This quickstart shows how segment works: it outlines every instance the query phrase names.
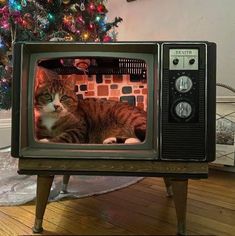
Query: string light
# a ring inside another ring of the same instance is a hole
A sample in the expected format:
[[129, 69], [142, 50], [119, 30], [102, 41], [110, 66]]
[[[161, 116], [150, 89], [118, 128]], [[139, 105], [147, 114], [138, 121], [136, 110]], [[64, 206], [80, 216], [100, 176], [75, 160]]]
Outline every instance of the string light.
[[94, 29], [94, 25], [95, 24], [91, 23], [90, 22], [89, 27], [91, 30]]
[[82, 16], [80, 16], [77, 18], [77, 22], [80, 23], [85, 24], [85, 22]]
[[89, 8], [91, 10], [95, 10], [95, 5], [92, 3], [90, 3]]
[[4, 45], [1, 38], [0, 39], [0, 48], [3, 48], [4, 46]]
[[89, 37], [89, 33], [88, 32], [84, 32], [82, 35], [82, 38], [86, 41], [87, 41]]
[[48, 15], [48, 19], [50, 20], [54, 20], [54, 16], [50, 13]]
[[9, 6], [12, 10], [16, 10], [21, 11], [22, 9], [22, 8], [21, 4], [20, 4], [14, 0], [9, 0]]
[[102, 18], [98, 15], [99, 16], [95, 16], [97, 17], [95, 18], [98, 23], [101, 19]]

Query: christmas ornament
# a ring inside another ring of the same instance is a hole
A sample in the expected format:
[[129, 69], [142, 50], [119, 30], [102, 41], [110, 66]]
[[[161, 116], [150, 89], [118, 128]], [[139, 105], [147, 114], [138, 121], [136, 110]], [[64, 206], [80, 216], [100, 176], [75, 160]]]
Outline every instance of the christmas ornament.
[[77, 12], [79, 8], [79, 4], [75, 3], [77, 4], [72, 4], [72, 6], [70, 8], [71, 11], [75, 13]]
[[81, 0], [80, 9], [81, 11], [85, 11], [86, 8], [85, 7], [84, 0]]
[[27, 1], [25, 0], [21, 0], [21, 5], [24, 7], [28, 6], [27, 5]]
[[34, 21], [34, 20], [31, 14], [29, 13], [25, 13], [27, 14], [24, 14], [22, 23], [24, 27], [30, 30], [30, 29], [34, 29], [34, 24], [35, 26]]
[[68, 4], [70, 3], [70, 0], [63, 0], [63, 4], [67, 5]]
[[65, 41], [73, 41], [73, 37], [70, 35], [66, 35], [64, 38]]
[[118, 33], [114, 30], [110, 33], [112, 40], [116, 41], [117, 39], [117, 37]]
[[112, 40], [113, 39], [109, 36], [107, 35], [103, 38], [103, 42], [111, 42]]
[[99, 4], [97, 7], [97, 11], [100, 13], [104, 13], [106, 10], [103, 4]]
[[67, 24], [68, 25], [73, 23], [74, 19], [72, 15], [67, 15], [69, 16], [64, 16], [63, 20], [64, 24]]
[[3, 8], [0, 8], [0, 14], [3, 14], [3, 17], [7, 17], [5, 16], [9, 15], [9, 10], [8, 6], [4, 6]]
[[50, 41], [64, 41], [64, 38], [56, 37], [54, 37], [49, 40]]

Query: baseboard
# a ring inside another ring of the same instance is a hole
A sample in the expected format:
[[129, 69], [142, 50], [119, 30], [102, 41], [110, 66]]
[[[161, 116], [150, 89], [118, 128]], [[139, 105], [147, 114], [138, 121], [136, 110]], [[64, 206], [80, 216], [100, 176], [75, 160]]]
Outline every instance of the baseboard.
[[0, 119], [0, 132], [2, 128], [3, 129], [9, 128], [10, 130], [11, 126], [11, 118], [7, 118], [3, 119]]
[[9, 118], [3, 118], [5, 119], [0, 119], [0, 148], [3, 147], [5, 147], [11, 145], [11, 119]]
[[235, 174], [235, 166], [231, 166], [221, 165], [211, 163], [210, 165], [209, 163], [209, 168], [212, 169], [214, 169], [227, 172], [234, 172]]

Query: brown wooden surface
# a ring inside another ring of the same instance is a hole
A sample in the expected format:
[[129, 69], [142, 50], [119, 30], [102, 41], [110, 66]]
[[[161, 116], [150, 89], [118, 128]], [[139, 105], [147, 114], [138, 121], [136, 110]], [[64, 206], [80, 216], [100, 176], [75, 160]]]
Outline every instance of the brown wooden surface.
[[[129, 234], [134, 235], [174, 235], [176, 231], [176, 218], [173, 199], [166, 197], [164, 182], [162, 178], [144, 178], [143, 180], [126, 188], [97, 196], [80, 199], [65, 200], [48, 204], [44, 218], [44, 235], [125, 235]], [[188, 188], [187, 223], [187, 229], [188, 235], [205, 235], [234, 236], [235, 232], [235, 173], [229, 173], [211, 170], [209, 179], [197, 180], [189, 180]], [[20, 206], [0, 207], [0, 236], [25, 235], [32, 235], [32, 227], [34, 223], [35, 203], [34, 202]]]
[[146, 175], [158, 175], [171, 174], [182, 175], [186, 176], [187, 174], [191, 176], [206, 176], [208, 172], [208, 163], [186, 162], [171, 162], [147, 161], [125, 160], [100, 160], [102, 159], [94, 160], [85, 160], [61, 159], [52, 160], [48, 159], [35, 159], [37, 158], [25, 159], [21, 158], [19, 161], [19, 169], [21, 174], [27, 174], [31, 173], [36, 174], [43, 174], [43, 171], [48, 171], [44, 173], [47, 175], [55, 173], [59, 173], [68, 174], [76, 172], [89, 173], [99, 171], [101, 174], [106, 172], [111, 173], [133, 172], [134, 174], [139, 175], [145, 174]]
[[42, 224], [45, 211], [47, 205], [51, 187], [54, 179], [54, 176], [37, 176], [37, 195], [36, 200], [35, 223], [33, 228], [33, 232], [36, 233], [40, 233], [43, 231]]
[[171, 181], [173, 193], [173, 198], [176, 211], [177, 219], [177, 223], [178, 225], [177, 230], [178, 234], [182, 235], [186, 235], [186, 215], [187, 205], [188, 179], [182, 180], [172, 179]]

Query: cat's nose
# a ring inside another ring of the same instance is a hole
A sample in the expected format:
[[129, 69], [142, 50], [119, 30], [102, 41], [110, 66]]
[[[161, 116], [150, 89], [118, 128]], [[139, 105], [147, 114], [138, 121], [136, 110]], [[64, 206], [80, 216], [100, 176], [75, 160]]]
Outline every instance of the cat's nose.
[[59, 105], [54, 105], [55, 110], [57, 110], [61, 107]]

